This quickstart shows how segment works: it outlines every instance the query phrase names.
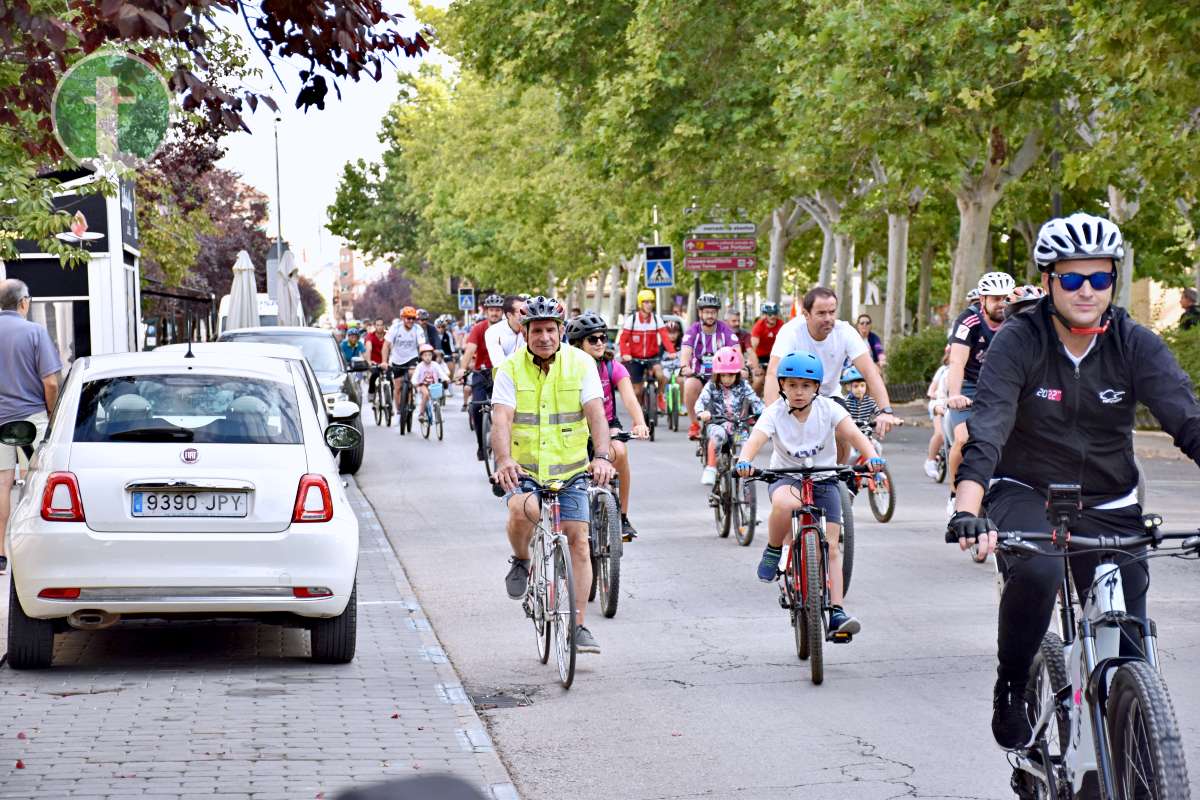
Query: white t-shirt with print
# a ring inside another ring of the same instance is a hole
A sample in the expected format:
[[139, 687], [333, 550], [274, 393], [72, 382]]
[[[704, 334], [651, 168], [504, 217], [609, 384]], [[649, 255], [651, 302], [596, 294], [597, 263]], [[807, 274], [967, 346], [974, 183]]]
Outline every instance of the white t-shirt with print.
[[836, 402], [826, 397], [817, 396], [814, 400], [807, 419], [802, 423], [789, 412], [786, 398], [780, 398], [765, 409], [754, 427], [754, 431], [762, 432], [770, 438], [773, 448], [769, 466], [773, 469], [805, 467], [805, 459], [811, 459], [811, 466], [834, 466], [837, 462], [837, 450], [835, 436], [836, 426], [844, 419], [849, 418], [849, 413]]
[[830, 333], [825, 339], [817, 341], [812, 338], [805, 318], [801, 316], [788, 321], [778, 332], [771, 354], [772, 358], [781, 358], [789, 353], [806, 351], [817, 355], [823, 364], [824, 372], [820, 394], [826, 396], [841, 396], [840, 377], [846, 360], [852, 362], [860, 356], [868, 352], [868, 345], [854, 327], [844, 320], [838, 320]]

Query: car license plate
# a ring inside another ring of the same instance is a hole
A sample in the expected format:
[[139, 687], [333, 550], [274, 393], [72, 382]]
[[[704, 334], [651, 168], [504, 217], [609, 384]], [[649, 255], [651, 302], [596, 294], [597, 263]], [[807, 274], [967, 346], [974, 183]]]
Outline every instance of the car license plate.
[[164, 491], [148, 492], [136, 491], [131, 493], [132, 517], [246, 517], [248, 509], [248, 493], [228, 491]]

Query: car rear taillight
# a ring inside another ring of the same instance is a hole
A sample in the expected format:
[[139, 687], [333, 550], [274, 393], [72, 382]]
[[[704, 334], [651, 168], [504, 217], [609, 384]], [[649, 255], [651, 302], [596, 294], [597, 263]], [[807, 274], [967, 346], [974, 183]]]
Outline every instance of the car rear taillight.
[[44, 589], [39, 592], [38, 597], [42, 599], [61, 600], [74, 600], [79, 598], [81, 592], [80, 588], [50, 588]]
[[41, 518], [47, 521], [60, 521], [85, 522], [85, 517], [76, 476], [70, 472], [54, 472], [49, 475], [43, 494], [41, 510]]
[[293, 523], [312, 522], [327, 522], [332, 519], [333, 513], [331, 493], [327, 482], [323, 475], [310, 473], [302, 476], [299, 483], [292, 521]]
[[315, 586], [317, 587], [293, 587], [293, 596], [298, 599], [310, 599], [330, 597], [334, 594], [328, 587]]

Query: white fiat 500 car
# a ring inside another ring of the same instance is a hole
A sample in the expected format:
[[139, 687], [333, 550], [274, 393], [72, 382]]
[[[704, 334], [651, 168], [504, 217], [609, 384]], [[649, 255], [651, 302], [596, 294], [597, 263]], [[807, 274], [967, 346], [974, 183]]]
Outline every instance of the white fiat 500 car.
[[288, 359], [246, 356], [232, 359], [216, 350], [196, 353], [157, 352], [85, 357], [74, 363], [45, 438], [36, 451], [8, 528], [11, 574], [7, 661], [14, 669], [50, 667], [55, 633], [112, 626], [122, 618], [245, 617], [309, 628], [314, 661], [348, 663], [355, 653], [358, 523], [342, 486], [332, 451], [356, 446], [359, 432], [337, 422], [324, 428], [310, 393], [309, 378]]

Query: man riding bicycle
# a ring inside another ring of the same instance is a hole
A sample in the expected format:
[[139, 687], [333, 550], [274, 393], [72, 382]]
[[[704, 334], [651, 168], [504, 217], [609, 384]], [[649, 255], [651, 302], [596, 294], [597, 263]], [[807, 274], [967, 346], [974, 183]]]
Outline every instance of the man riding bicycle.
[[756, 393], [761, 394], [764, 388], [766, 371], [769, 365], [771, 352], [777, 335], [784, 324], [779, 314], [779, 307], [777, 303], [771, 302], [762, 303], [760, 310], [762, 316], [752, 325], [750, 345], [754, 352], [760, 369], [755, 375], [753, 381], [753, 387]]
[[[995, 335], [979, 377], [967, 442], [957, 477], [956, 511], [948, 527], [964, 549], [975, 543], [984, 555], [995, 549], [997, 530], [1049, 532], [1045, 500], [1049, 484], [1078, 482], [1082, 487], [1082, 504], [1076, 528], [1081, 536], [1143, 533], [1132, 434], [1137, 403], [1147, 406], [1185, 454], [1200, 464], [1200, 409], [1188, 378], [1162, 340], [1112, 304], [1113, 288], [1125, 252], [1121, 232], [1110, 220], [1078, 212], [1070, 217], [1050, 219], [1040, 230], [1034, 252], [1046, 294], [1030, 311], [1011, 317]], [[1048, 627], [1065, 568], [1061, 558], [1016, 558], [998, 554], [999, 565], [1006, 581], [999, 608], [998, 675], [994, 690], [992, 730], [997, 743], [1008, 750], [1023, 746], [1031, 734], [1025, 699], [1027, 678], [1036, 652]], [[1145, 618], [1149, 574], [1145, 562], [1121, 568], [1129, 614]], [[1072, 565], [1079, 597], [1086, 596], [1100, 553], [1077, 556]]]
[[[542, 483], [552, 480], [567, 481], [587, 470], [597, 485], [605, 487], [614, 475], [601, 382], [594, 358], [577, 348], [562, 345], [564, 310], [559, 300], [537, 296], [522, 305], [522, 321], [526, 342], [497, 368], [493, 390], [493, 416], [492, 447], [496, 455], [496, 482], [504, 489], [509, 512], [507, 531], [513, 554], [505, 585], [510, 598], [519, 599], [525, 595], [529, 574], [529, 549], [540, 508], [535, 488], [526, 476]], [[569, 541], [576, 598], [587, 598], [592, 583], [588, 534], [590, 514], [587, 491], [576, 484], [559, 494], [562, 524]], [[584, 624], [584, 602], [577, 611], [576, 648], [581, 653], [599, 653], [599, 645]], [[588, 462], [588, 435], [595, 444], [595, 456]]]
[[[393, 402], [397, 413], [402, 413], [400, 397], [403, 386], [403, 378], [405, 374], [411, 375], [411, 371], [419, 360], [419, 346], [426, 343], [423, 329], [416, 324], [418, 316], [416, 309], [411, 306], [405, 306], [401, 312], [401, 322], [390, 330], [385, 339], [384, 358], [388, 363], [394, 379]], [[397, 434], [403, 430], [403, 426], [397, 426]]]
[[350, 365], [354, 358], [365, 358], [366, 354], [366, 349], [364, 344], [361, 340], [361, 332], [359, 328], [354, 327], [347, 330], [346, 337], [339, 346], [346, 364]]
[[382, 368], [385, 363], [384, 358], [385, 340], [387, 329], [384, 319], [375, 319], [373, 329], [366, 334], [364, 341], [366, 348], [368, 361], [371, 366], [368, 388], [369, 402], [373, 402], [377, 384]]
[[499, 323], [503, 314], [504, 298], [496, 293], [486, 296], [482, 304], [486, 317], [473, 325], [464, 345], [460, 367], [459, 381], [465, 385], [469, 382], [472, 403], [468, 409], [477, 441], [477, 460], [482, 461], [486, 458], [481, 420], [483, 411], [482, 405], [490, 399], [493, 385], [492, 371], [493, 367], [484, 339], [488, 327]]
[[492, 366], [497, 367], [505, 360], [525, 344], [523, 321], [524, 300], [519, 296], [508, 296], [503, 303], [504, 321], [497, 323], [490, 323], [484, 335], [484, 340]]
[[676, 351], [663, 318], [655, 312], [655, 291], [643, 288], [637, 295], [638, 308], [634, 313], [627, 316], [618, 339], [619, 350], [630, 375], [635, 396], [641, 400], [645, 370], [650, 367], [661, 388], [666, 382], [660, 359], [661, 352], [665, 351], [668, 356], [674, 356]]

